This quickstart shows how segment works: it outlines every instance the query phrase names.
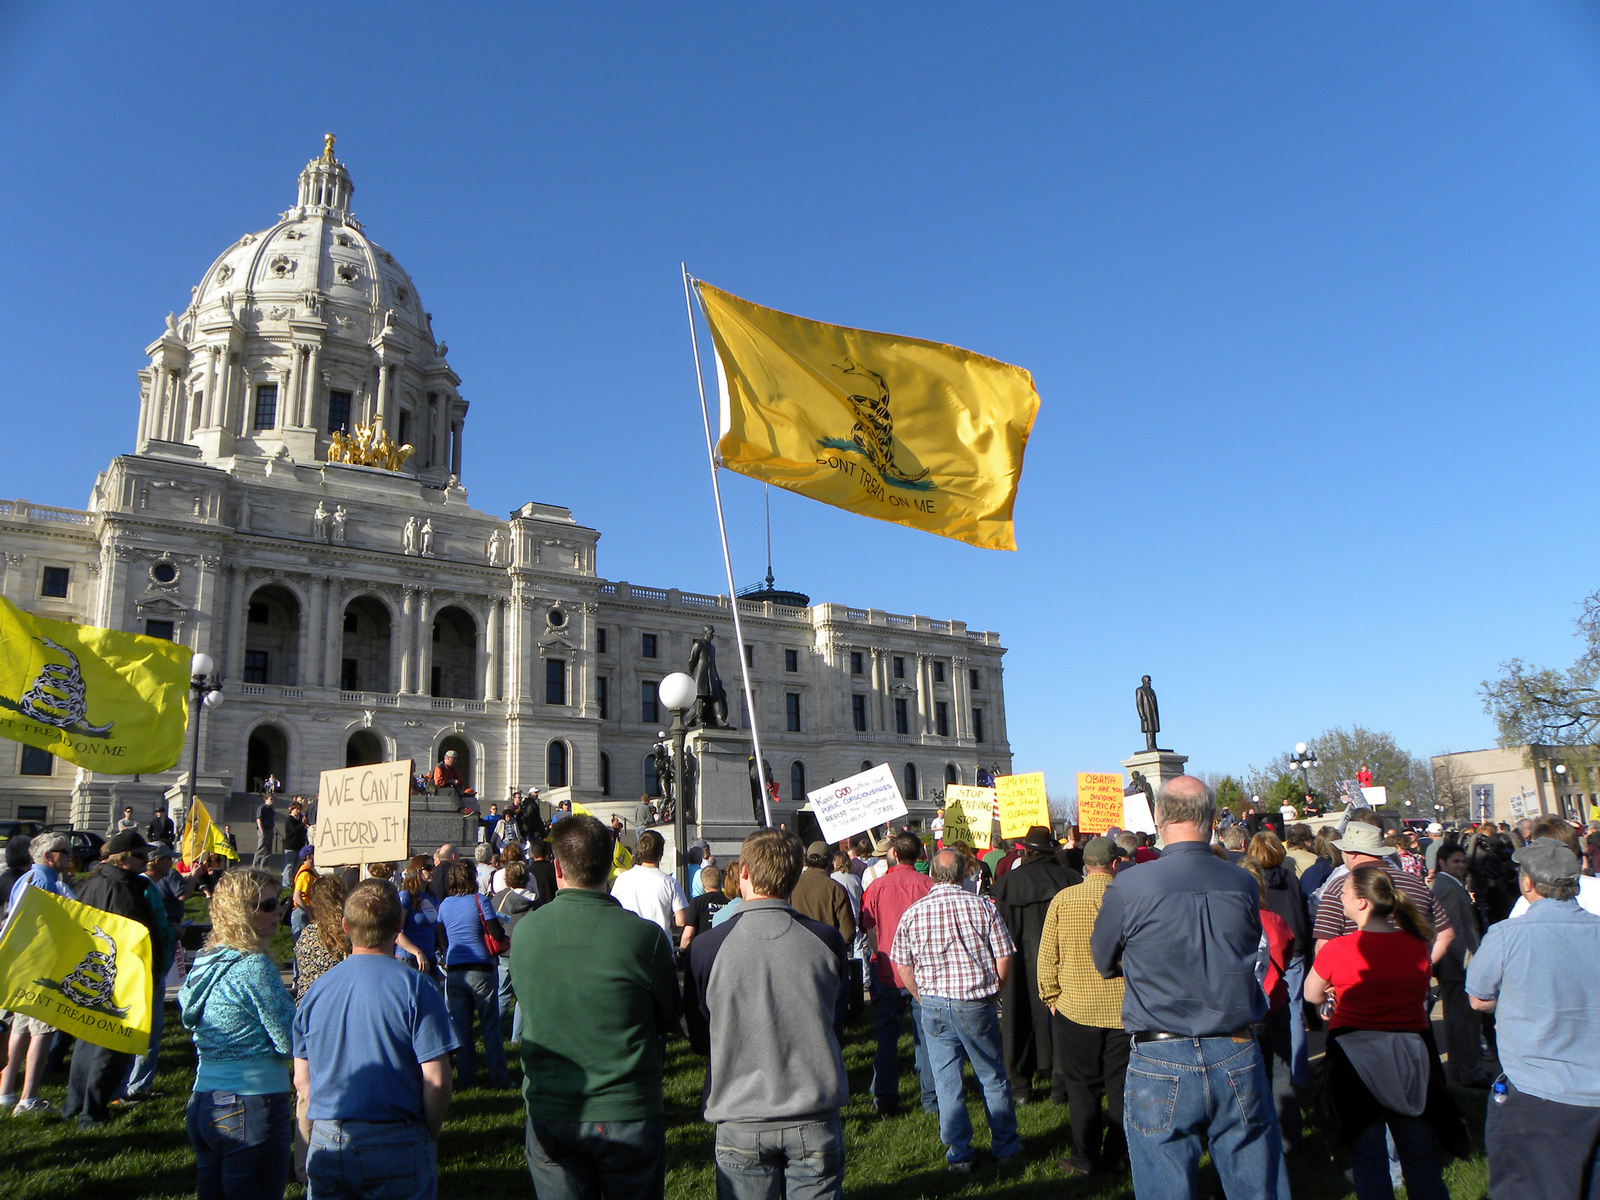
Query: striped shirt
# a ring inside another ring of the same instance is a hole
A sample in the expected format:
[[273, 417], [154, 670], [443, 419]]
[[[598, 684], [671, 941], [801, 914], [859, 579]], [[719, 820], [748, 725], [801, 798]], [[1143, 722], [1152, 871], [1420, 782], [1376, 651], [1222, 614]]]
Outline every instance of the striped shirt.
[[[1331, 874], [1321, 893], [1313, 934], [1315, 941], [1329, 941], [1354, 931], [1357, 926], [1345, 916], [1341, 898], [1345, 879], [1349, 874], [1348, 869], [1341, 867]], [[1432, 922], [1436, 936], [1452, 926], [1448, 916], [1422, 878], [1402, 869], [1391, 859], [1386, 857], [1379, 860], [1380, 864], [1389, 875], [1397, 890], [1407, 895], [1419, 913]]]
[[997, 960], [1016, 954], [1015, 943], [993, 904], [955, 884], [934, 884], [929, 894], [910, 906], [900, 919], [889, 956], [902, 975], [912, 974], [918, 993], [953, 1000], [985, 1000], [995, 997], [1000, 985]]
[[1114, 876], [1096, 871], [1088, 873], [1081, 884], [1065, 888], [1052, 900], [1045, 917], [1038, 954], [1037, 977], [1040, 999], [1067, 1019], [1081, 1025], [1121, 1030], [1125, 983], [1122, 978], [1104, 979], [1095, 967], [1090, 948], [1090, 937], [1106, 891]]

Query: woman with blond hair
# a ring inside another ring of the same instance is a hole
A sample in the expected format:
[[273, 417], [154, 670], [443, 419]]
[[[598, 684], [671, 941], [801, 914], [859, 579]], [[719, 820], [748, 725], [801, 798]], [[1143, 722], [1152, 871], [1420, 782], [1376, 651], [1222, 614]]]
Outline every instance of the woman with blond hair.
[[1357, 1200], [1392, 1200], [1393, 1192], [1385, 1134], [1392, 1134], [1410, 1200], [1449, 1200], [1441, 1172], [1441, 1134], [1459, 1151], [1464, 1127], [1446, 1092], [1426, 1010], [1434, 929], [1380, 864], [1367, 863], [1351, 871], [1336, 894], [1355, 930], [1323, 944], [1306, 982], [1305, 995], [1315, 1005], [1333, 997], [1319, 1106], [1336, 1139], [1349, 1147]]
[[196, 1152], [199, 1200], [282, 1198], [290, 1169], [293, 1115], [290, 1069], [294, 1008], [268, 947], [278, 923], [280, 880], [253, 868], [226, 871], [213, 890], [210, 908], [212, 930], [178, 997], [183, 1025], [192, 1031], [199, 1064], [187, 1111], [188, 1136]]

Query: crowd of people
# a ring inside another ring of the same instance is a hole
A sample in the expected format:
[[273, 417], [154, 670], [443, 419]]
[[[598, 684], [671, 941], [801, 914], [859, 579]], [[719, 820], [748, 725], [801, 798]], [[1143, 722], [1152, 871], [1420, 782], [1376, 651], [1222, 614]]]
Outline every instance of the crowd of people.
[[[663, 867], [664, 837], [516, 798], [483, 814], [481, 842], [364, 868], [318, 869], [305, 802], [288, 804], [282, 873], [213, 858], [174, 871], [169, 827], [117, 828], [88, 877], [71, 882], [67, 839], [53, 832], [9, 845], [0, 904], [38, 886], [147, 926], [158, 981], [173, 963], [191, 895], [209, 899], [209, 929], [176, 998], [199, 1059], [187, 1113], [200, 1197], [281, 1196], [291, 1174], [315, 1197], [436, 1195], [438, 1137], [456, 1089], [510, 1089], [520, 1063], [527, 1169], [539, 1197], [662, 1196], [665, 1184], [664, 1049], [678, 1035], [706, 1060], [702, 1115], [713, 1127], [719, 1197], [841, 1196], [848, 1148], [840, 1113], [851, 1097], [843, 1056], [845, 1023], [871, 998], [877, 1041], [868, 1098], [880, 1118], [901, 1111], [900, 1042], [909, 1017], [917, 1097], [936, 1119], [949, 1171], [966, 1176], [981, 1163], [964, 1092], [964, 1063], [980, 1090], [995, 1171], [1026, 1161], [1016, 1110], [1043, 1101], [1067, 1107], [1071, 1150], [1055, 1164], [1064, 1177], [1130, 1175], [1137, 1196], [1196, 1196], [1202, 1150], [1208, 1150], [1228, 1197], [1285, 1197], [1305, 1122], [1300, 1097], [1316, 1098], [1311, 1121], [1347, 1152], [1358, 1198], [1445, 1196], [1443, 1162], [1470, 1152], [1470, 1134], [1448, 1084], [1491, 1089], [1486, 1130], [1492, 1196], [1584, 1197], [1600, 1171], [1600, 1080], [1585, 1067], [1584, 1038], [1600, 1014], [1600, 836], [1555, 818], [1413, 837], [1358, 809], [1326, 829], [1218, 826], [1208, 789], [1183, 776], [1154, 797], [1159, 838], [1118, 830], [1058, 839], [1043, 825], [983, 855], [906, 830], [808, 846], [784, 829], [757, 829], [726, 863], [697, 841], [688, 893]], [[149, 1052], [135, 1057], [81, 1042], [72, 1047], [64, 1116], [89, 1129], [151, 1092], [162, 1029], [159, 991]], [[39, 1080], [69, 1039], [35, 1018], [11, 1013], [0, 1101], [19, 1114], [49, 1112]], [[291, 961], [275, 962], [271, 940], [285, 922], [294, 933]], [[278, 832], [270, 792], [257, 815], [258, 832]], [[1443, 1010], [1444, 1062], [1429, 1019], [1435, 998]], [[1310, 1034], [1326, 1028], [1326, 1048], [1312, 1069]]]

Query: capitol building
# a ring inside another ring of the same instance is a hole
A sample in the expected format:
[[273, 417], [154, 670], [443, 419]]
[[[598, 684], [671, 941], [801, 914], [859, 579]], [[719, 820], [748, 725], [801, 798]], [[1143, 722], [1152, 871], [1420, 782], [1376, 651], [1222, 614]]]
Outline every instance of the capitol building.
[[[294, 204], [272, 224], [227, 246], [144, 354], [134, 452], [116, 457], [95, 479], [85, 509], [0, 501], [4, 596], [35, 615], [169, 638], [213, 656], [222, 675], [227, 701], [201, 716], [197, 793], [232, 823], [246, 852], [253, 840], [251, 792], [270, 774], [290, 793], [315, 795], [321, 770], [412, 757], [421, 767], [454, 748], [485, 803], [518, 786], [629, 814], [639, 794], [656, 791], [651, 749], [671, 718], [655, 695], [660, 678], [685, 666], [691, 641], [712, 624], [735, 727], [747, 727], [729, 604], [738, 602], [762, 743], [785, 800], [878, 763], [891, 763], [914, 817], [928, 818], [945, 784], [1010, 770], [999, 635], [949, 621], [769, 592], [734, 598], [610, 580], [600, 575], [594, 531], [561, 506], [531, 503], [500, 517], [470, 506], [464, 432], [469, 405], [409, 275], [350, 213], [353, 182], [329, 147], [300, 172]], [[160, 776], [105, 776], [13, 742], [0, 758], [0, 819], [34, 819], [103, 831], [125, 804], [143, 823], [175, 784], [187, 787], [191, 740], [179, 765]]]

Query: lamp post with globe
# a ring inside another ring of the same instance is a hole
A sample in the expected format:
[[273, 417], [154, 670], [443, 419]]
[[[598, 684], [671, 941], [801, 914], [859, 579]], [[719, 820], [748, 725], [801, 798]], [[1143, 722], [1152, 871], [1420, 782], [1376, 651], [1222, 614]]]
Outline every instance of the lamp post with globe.
[[1309, 770], [1321, 765], [1314, 752], [1304, 741], [1296, 744], [1294, 752], [1289, 761], [1290, 770], [1299, 772], [1302, 777], [1302, 808], [1304, 808], [1309, 795]]
[[679, 885], [688, 893], [689, 887], [686, 847], [686, 809], [687, 791], [684, 773], [684, 743], [687, 730], [684, 724], [684, 714], [696, 701], [698, 692], [694, 679], [686, 673], [674, 672], [664, 677], [658, 686], [660, 700], [672, 714], [670, 734], [672, 744], [674, 854]]
[[188, 786], [188, 795], [184, 815], [185, 828], [191, 817], [195, 798], [198, 772], [200, 715], [203, 708], [214, 708], [225, 700], [220, 682], [215, 682], [215, 664], [211, 657], [203, 652], [196, 652], [191, 659], [191, 680], [193, 740]]

